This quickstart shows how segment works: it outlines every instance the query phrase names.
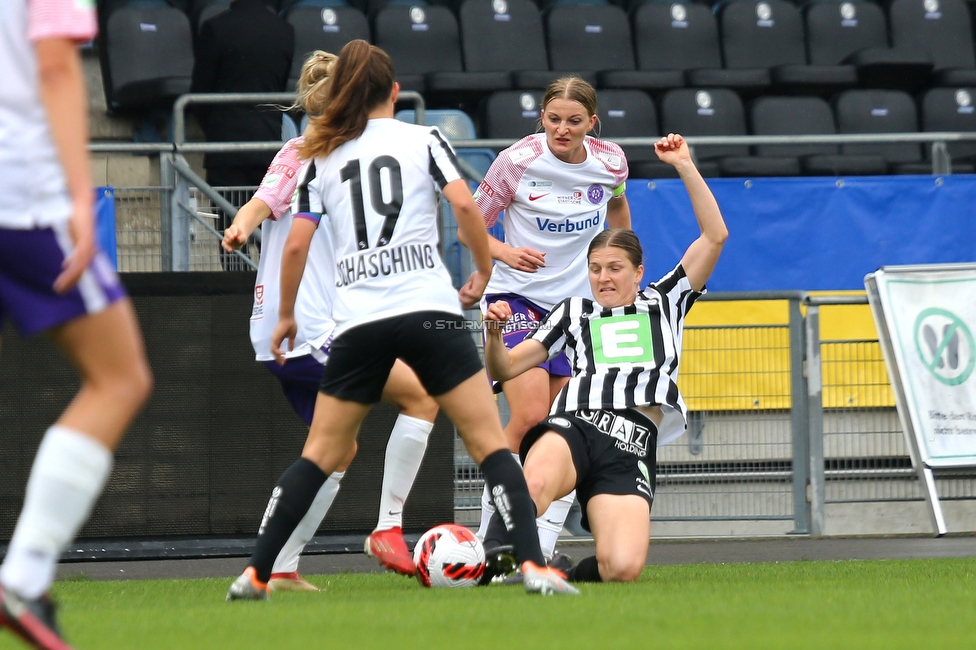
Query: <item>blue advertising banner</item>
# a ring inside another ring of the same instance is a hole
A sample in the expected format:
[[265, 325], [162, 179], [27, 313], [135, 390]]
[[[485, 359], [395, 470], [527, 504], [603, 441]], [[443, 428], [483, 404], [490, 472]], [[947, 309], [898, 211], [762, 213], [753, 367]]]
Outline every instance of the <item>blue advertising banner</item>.
[[95, 187], [96, 240], [99, 246], [103, 250], [115, 269], [118, 269], [117, 258], [116, 225], [115, 217], [114, 187]]
[[[797, 290], [864, 290], [864, 276], [885, 265], [921, 264], [976, 261], [976, 175], [955, 175], [942, 177], [928, 176], [829, 178], [707, 179], [729, 227], [730, 237], [708, 287], [714, 291]], [[690, 202], [680, 179], [650, 181], [631, 179], [627, 187], [633, 225], [645, 250], [645, 280], [655, 280], [671, 269], [699, 232]]]

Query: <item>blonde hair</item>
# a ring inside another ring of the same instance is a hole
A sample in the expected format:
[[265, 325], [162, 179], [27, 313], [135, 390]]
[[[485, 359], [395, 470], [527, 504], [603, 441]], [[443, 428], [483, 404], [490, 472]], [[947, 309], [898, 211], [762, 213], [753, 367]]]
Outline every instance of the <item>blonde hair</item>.
[[288, 110], [301, 110], [311, 117], [322, 113], [325, 105], [328, 91], [329, 83], [337, 58], [334, 54], [320, 50], [316, 50], [310, 53], [303, 63], [300, 75], [296, 84], [297, 97], [294, 103]]

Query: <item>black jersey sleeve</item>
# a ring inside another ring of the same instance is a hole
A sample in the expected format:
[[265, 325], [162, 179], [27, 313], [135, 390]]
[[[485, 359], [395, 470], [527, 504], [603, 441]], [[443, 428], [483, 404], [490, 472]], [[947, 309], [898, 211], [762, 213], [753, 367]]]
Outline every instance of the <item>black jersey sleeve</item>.
[[447, 184], [463, 177], [455, 152], [437, 127], [433, 127], [430, 132], [430, 140], [428, 145], [429, 155], [429, 172], [438, 189], [442, 191]]

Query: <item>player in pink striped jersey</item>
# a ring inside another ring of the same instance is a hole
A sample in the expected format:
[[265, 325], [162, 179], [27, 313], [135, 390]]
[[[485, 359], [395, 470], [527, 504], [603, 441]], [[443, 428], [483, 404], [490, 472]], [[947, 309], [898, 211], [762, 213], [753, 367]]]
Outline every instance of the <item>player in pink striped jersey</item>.
[[[499, 154], [474, 196], [490, 228], [504, 210], [505, 243], [490, 238], [492, 257], [497, 260], [481, 304], [484, 312], [495, 301], [504, 300], [513, 308], [513, 318], [507, 322], [502, 338], [509, 349], [520, 343], [558, 302], [569, 296], [590, 296], [586, 252], [590, 240], [607, 225], [613, 228], [631, 228], [630, 211], [624, 194], [628, 170], [625, 154], [616, 144], [586, 135], [597, 126], [597, 95], [592, 86], [578, 77], [570, 76], [554, 80], [543, 97], [541, 116], [542, 133], [527, 136]], [[504, 431], [514, 454], [527, 430], [547, 416], [552, 400], [568, 380], [572, 370], [563, 354], [494, 388], [504, 392], [512, 415]], [[571, 494], [553, 504], [537, 521], [544, 555], [551, 557], [575, 495]], [[483, 538], [493, 509], [487, 496], [483, 496], [480, 534]]]

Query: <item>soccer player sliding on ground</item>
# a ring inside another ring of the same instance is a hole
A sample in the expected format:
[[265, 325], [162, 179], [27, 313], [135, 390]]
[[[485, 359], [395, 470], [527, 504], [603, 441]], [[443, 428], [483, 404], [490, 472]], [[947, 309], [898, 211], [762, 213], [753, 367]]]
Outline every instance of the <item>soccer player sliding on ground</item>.
[[[495, 265], [481, 305], [483, 312], [496, 301], [505, 300], [514, 311], [502, 339], [510, 349], [523, 340], [555, 304], [567, 296], [589, 296], [586, 268], [586, 246], [603, 228], [631, 228], [631, 216], [625, 193], [628, 165], [623, 151], [617, 144], [586, 135], [598, 125], [596, 92], [590, 84], [576, 76], [564, 76], [551, 83], [544, 94], [540, 116], [541, 133], [531, 134], [499, 153], [474, 196], [488, 226], [492, 226], [504, 210], [505, 243], [489, 237], [491, 255], [501, 263]], [[518, 376], [503, 381], [493, 376], [496, 391], [504, 392], [511, 414], [505, 431], [510, 451], [516, 455], [524, 434], [548, 413], [553, 401], [572, 373], [565, 355], [561, 353]], [[537, 521], [544, 556], [552, 559], [558, 537], [575, 498], [571, 493], [553, 502]], [[493, 510], [487, 489], [483, 493], [480, 536], [484, 537]], [[501, 562], [497, 549], [486, 546], [489, 563], [488, 579]]]
[[[583, 526], [593, 533], [597, 553], [570, 567], [564, 558], [558, 567], [572, 581], [636, 581], [646, 562], [650, 531], [650, 510], [654, 497], [656, 446], [678, 437], [686, 428], [687, 409], [676, 384], [685, 315], [702, 292], [729, 234], [714, 197], [692, 161], [687, 145], [681, 135], [669, 134], [654, 145], [659, 158], [676, 168], [689, 194], [701, 232], [670, 274], [640, 290], [643, 273], [643, 251], [632, 230], [613, 229], [600, 232], [591, 242], [587, 253], [590, 286], [595, 300], [575, 296], [559, 302], [530, 336], [509, 351], [500, 334], [513, 313], [507, 302], [499, 301], [490, 306], [486, 315], [486, 364], [493, 377], [506, 381], [565, 350], [574, 374], [557, 396], [549, 416], [525, 435], [520, 450], [530, 494], [540, 514], [555, 500], [575, 490], [583, 508]], [[509, 538], [502, 521], [493, 515], [485, 539], [485, 548], [505, 544]]]

